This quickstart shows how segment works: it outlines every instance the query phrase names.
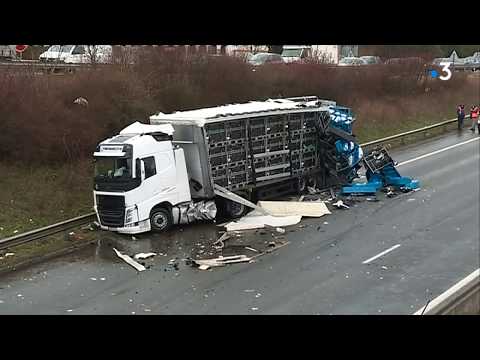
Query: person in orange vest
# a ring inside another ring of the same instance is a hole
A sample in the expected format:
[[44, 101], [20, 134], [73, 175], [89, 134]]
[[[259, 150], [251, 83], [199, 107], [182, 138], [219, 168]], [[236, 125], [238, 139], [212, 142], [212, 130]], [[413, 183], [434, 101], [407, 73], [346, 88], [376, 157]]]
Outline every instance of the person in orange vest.
[[475, 106], [472, 106], [470, 111], [470, 115], [472, 122], [472, 126], [470, 129], [474, 134], [475, 132], [475, 128], [477, 128], [479, 132], [479, 136], [480, 134], [480, 128], [478, 123], [479, 121], [480, 112], [480, 108], [479, 107], [474, 105]]

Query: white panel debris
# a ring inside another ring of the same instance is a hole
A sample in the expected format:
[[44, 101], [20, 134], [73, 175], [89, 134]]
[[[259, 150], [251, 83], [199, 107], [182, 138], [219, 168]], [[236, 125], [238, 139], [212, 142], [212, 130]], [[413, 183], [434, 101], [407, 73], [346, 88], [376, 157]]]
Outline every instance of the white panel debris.
[[268, 215], [252, 215], [250, 214], [235, 221], [231, 222], [225, 225], [226, 231], [245, 230], [263, 228], [267, 225], [273, 227], [280, 227], [289, 226], [297, 224], [301, 221], [301, 215], [288, 216], [284, 216], [280, 217]]
[[200, 260], [194, 260], [192, 261], [198, 265], [199, 265], [199, 269], [202, 270], [207, 270], [211, 267], [219, 267], [224, 266], [228, 264], [247, 262], [253, 260], [245, 255], [236, 255], [234, 256], [229, 256], [225, 257], [221, 256], [217, 258]]
[[134, 258], [138, 260], [141, 259], [146, 259], [150, 257], [158, 255], [156, 254], [158, 253], [150, 252], [148, 253], [139, 253], [135, 255], [134, 254]]
[[125, 255], [118, 251], [117, 249], [113, 248], [118, 257], [125, 261], [125, 262], [133, 267], [138, 271], [140, 272], [146, 270], [146, 268], [142, 265], [138, 263], [129, 256], [127, 255]]
[[306, 202], [282, 201], [259, 201], [258, 206], [267, 210], [270, 215], [277, 216], [293, 216], [293, 215], [309, 217], [320, 217], [331, 213], [323, 202]]

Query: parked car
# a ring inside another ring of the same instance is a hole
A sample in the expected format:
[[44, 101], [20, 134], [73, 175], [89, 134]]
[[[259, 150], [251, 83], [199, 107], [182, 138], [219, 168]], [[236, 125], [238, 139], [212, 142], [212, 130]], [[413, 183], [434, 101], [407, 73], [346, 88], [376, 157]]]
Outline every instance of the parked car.
[[112, 52], [112, 46], [108, 45], [53, 45], [45, 52], [39, 56], [39, 60], [43, 62], [58, 62], [76, 64], [81, 64], [94, 62], [99, 63], [107, 63], [111, 62]]
[[312, 57], [312, 51], [311, 46], [301, 46], [285, 45], [282, 52], [281, 56], [285, 63], [303, 62]]
[[365, 62], [365, 61], [360, 58], [354, 57], [344, 57], [339, 61], [338, 66], [359, 66], [367, 64]]
[[375, 56], [361, 56], [360, 59], [364, 61], [365, 65], [377, 64], [381, 64], [382, 62], [380, 58], [381, 57]]
[[281, 55], [277, 54], [269, 53], [258, 53], [254, 55], [247, 61], [252, 65], [257, 66], [268, 64], [283, 64], [285, 63]]
[[42, 53], [39, 57], [40, 62], [64, 62], [65, 58], [71, 53], [75, 46], [76, 45], [53, 45], [48, 48], [46, 52]]

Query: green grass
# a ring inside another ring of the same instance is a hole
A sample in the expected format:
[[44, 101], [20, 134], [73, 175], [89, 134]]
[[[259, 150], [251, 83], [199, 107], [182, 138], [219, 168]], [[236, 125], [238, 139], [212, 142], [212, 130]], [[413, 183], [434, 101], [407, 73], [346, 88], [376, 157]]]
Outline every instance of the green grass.
[[92, 165], [83, 161], [73, 166], [66, 165], [59, 167], [36, 166], [31, 165], [27, 167], [15, 165], [0, 164], [0, 210], [0, 238], [11, 236], [26, 231], [44, 226], [92, 211]]

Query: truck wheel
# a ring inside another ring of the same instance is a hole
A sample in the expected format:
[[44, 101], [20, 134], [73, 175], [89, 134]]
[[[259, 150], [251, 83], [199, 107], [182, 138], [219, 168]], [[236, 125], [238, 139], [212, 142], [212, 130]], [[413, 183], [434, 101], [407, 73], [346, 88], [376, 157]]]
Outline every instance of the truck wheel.
[[153, 210], [150, 217], [150, 221], [152, 230], [157, 231], [166, 231], [172, 226], [173, 222], [172, 216], [171, 212], [167, 209], [163, 208], [157, 208]]
[[243, 216], [246, 212], [247, 208], [245, 205], [232, 201], [226, 200], [225, 203], [225, 212], [227, 216], [236, 219], [234, 218], [239, 218]]

